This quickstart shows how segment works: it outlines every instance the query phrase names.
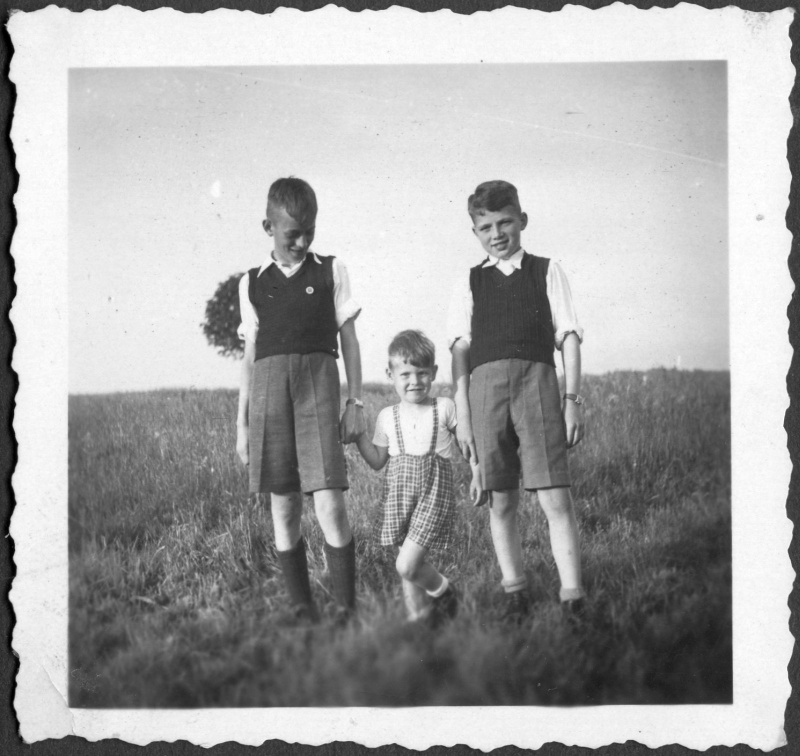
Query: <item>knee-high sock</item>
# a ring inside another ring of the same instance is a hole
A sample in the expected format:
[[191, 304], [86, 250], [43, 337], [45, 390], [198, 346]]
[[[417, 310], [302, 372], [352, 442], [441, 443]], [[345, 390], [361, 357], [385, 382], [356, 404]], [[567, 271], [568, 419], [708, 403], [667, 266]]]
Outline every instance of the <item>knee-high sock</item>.
[[309, 579], [304, 538], [301, 537], [294, 547], [285, 551], [277, 551], [285, 582], [291, 602], [296, 605], [313, 606], [313, 601]]
[[335, 547], [325, 542], [324, 547], [331, 576], [334, 598], [338, 604], [350, 610], [355, 609], [355, 578], [356, 574], [355, 557], [355, 542], [354, 537], [349, 543], [341, 547]]

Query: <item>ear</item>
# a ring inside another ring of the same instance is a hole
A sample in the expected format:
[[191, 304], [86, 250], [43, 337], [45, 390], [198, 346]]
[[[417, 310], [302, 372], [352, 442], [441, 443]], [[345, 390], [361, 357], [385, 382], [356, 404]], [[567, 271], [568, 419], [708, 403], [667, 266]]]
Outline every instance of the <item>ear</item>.
[[272, 236], [273, 234], [271, 221], [266, 217], [262, 222], [262, 226], [264, 230], [268, 235]]
[[477, 237], [478, 237], [478, 232], [474, 225], [471, 230], [472, 230], [473, 234]]
[[393, 377], [392, 372], [390, 368], [387, 368], [386, 371], [386, 375], [389, 381], [393, 381]]
[[528, 221], [528, 217], [526, 213], [522, 212], [520, 215], [521, 224], [520, 227], [522, 231], [526, 228]]
[[438, 368], [437, 364], [432, 367], [431, 374], [431, 380], [433, 383], [436, 379]]

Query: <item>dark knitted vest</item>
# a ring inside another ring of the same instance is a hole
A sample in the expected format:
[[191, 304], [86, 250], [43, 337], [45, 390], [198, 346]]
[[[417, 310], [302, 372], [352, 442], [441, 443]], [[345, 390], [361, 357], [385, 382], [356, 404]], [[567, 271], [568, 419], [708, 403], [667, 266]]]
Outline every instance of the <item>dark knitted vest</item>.
[[555, 365], [554, 356], [555, 341], [553, 321], [547, 293], [546, 277], [550, 260], [525, 253], [522, 258], [521, 268], [507, 277], [494, 266], [476, 266], [470, 270], [470, 285], [473, 299], [472, 336], [470, 351], [470, 371], [482, 364], [498, 360], [516, 358]]
[[306, 354], [314, 352], [325, 352], [338, 358], [337, 337], [338, 333], [333, 288], [333, 257], [318, 256], [321, 264], [316, 262], [312, 254], [308, 254], [299, 270], [292, 276], [287, 278], [275, 265], [270, 265], [259, 277], [257, 268], [249, 270], [249, 298], [257, 313], [259, 325], [256, 341], [256, 360], [279, 354]]

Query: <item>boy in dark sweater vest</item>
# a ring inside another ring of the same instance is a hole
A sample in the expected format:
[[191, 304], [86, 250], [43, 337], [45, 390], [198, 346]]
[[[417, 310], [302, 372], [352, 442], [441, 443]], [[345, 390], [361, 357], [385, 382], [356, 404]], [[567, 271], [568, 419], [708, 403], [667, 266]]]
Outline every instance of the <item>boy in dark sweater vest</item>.
[[[529, 599], [517, 519], [520, 474], [526, 490], [536, 491], [548, 521], [552, 549], [561, 582], [560, 595], [563, 609], [573, 614], [581, 612], [584, 594], [581, 578], [579, 535], [570, 490], [567, 449], [578, 443], [584, 433], [580, 392], [580, 345], [583, 333], [575, 314], [566, 277], [558, 264], [523, 251], [519, 237], [528, 223], [514, 186], [502, 180], [480, 184], [467, 203], [475, 234], [488, 256], [454, 290], [448, 326], [458, 419], [457, 437], [465, 458], [478, 461], [484, 490], [491, 491], [490, 526], [506, 598], [504, 617], [519, 622], [529, 610]], [[560, 397], [554, 358], [554, 348], [562, 351], [565, 375], [565, 395]]]
[[[317, 518], [325, 538], [324, 547], [340, 616], [346, 616], [355, 608], [355, 547], [342, 492], [349, 487], [342, 444], [354, 441], [365, 426], [362, 414], [360, 349], [354, 325], [361, 308], [352, 300], [347, 270], [337, 258], [311, 253], [318, 204], [313, 190], [304, 180], [293, 178], [279, 179], [270, 186], [264, 228], [275, 244], [263, 266], [251, 269], [240, 281], [239, 297], [242, 322], [238, 333], [246, 341], [241, 375], [237, 429], [237, 451], [242, 462], [249, 467], [250, 493], [269, 493], [277, 551], [290, 599], [300, 616], [315, 622], [318, 618], [310, 587], [304, 540], [301, 535], [302, 493], [312, 494]], [[339, 421], [340, 387], [337, 364], [340, 339], [349, 395], [343, 416]]]

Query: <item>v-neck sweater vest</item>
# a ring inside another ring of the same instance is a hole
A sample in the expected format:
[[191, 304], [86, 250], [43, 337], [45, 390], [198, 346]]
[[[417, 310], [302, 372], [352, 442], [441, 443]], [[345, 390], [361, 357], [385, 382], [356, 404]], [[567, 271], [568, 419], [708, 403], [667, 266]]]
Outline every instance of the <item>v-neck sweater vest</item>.
[[333, 287], [333, 256], [317, 256], [321, 265], [309, 254], [300, 269], [288, 278], [272, 264], [259, 276], [259, 268], [249, 270], [249, 297], [257, 314], [259, 324], [256, 339], [256, 360], [271, 356], [285, 354], [307, 354], [315, 352], [323, 352], [338, 358], [338, 332]]
[[555, 336], [551, 310], [547, 294], [547, 275], [549, 259], [524, 253], [521, 268], [506, 276], [494, 266], [476, 266], [470, 270], [470, 285], [473, 301], [473, 310], [471, 328], [470, 371], [484, 363], [513, 358], [554, 365]]

